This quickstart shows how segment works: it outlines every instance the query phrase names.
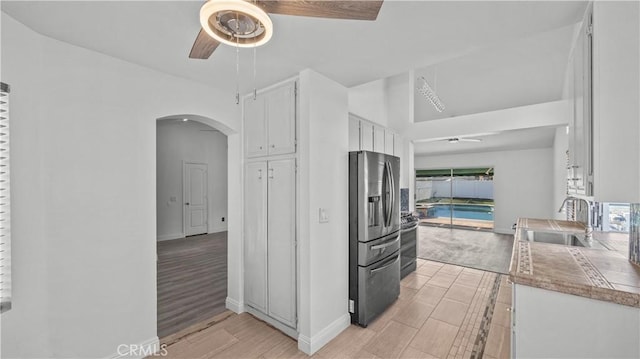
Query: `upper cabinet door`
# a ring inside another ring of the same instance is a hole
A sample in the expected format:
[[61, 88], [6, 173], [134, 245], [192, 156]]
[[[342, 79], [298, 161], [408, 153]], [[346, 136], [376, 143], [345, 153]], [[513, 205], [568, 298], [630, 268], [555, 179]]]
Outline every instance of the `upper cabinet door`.
[[267, 126], [268, 150], [268, 155], [275, 155], [292, 153], [296, 152], [296, 99], [295, 82], [291, 82], [265, 93]]
[[373, 125], [369, 123], [364, 121], [360, 121], [360, 150], [369, 151], [374, 151], [373, 138]]
[[247, 157], [255, 157], [267, 155], [265, 103], [265, 95], [259, 94], [256, 99], [250, 98], [246, 98], [244, 101], [244, 121], [245, 143], [245, 152]]
[[387, 129], [386, 131], [385, 129], [385, 148], [384, 153], [390, 155], [394, 155], [394, 133]]
[[381, 127], [375, 126], [374, 129], [374, 146], [373, 151], [381, 153], [385, 153], [385, 129]]
[[360, 120], [356, 117], [350, 114], [349, 119], [349, 151], [358, 151], [361, 149], [360, 144]]

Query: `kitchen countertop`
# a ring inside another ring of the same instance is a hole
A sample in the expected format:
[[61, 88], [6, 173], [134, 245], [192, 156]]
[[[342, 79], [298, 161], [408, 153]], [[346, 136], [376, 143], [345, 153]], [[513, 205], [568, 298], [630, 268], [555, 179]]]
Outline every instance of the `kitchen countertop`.
[[529, 241], [523, 238], [523, 231], [527, 229], [545, 232], [554, 232], [584, 234], [584, 225], [578, 222], [555, 220], [520, 218], [517, 225], [509, 273], [510, 280], [514, 283], [635, 307], [640, 308], [640, 267], [628, 261], [628, 233], [594, 232], [592, 237], [609, 250], [587, 248]]

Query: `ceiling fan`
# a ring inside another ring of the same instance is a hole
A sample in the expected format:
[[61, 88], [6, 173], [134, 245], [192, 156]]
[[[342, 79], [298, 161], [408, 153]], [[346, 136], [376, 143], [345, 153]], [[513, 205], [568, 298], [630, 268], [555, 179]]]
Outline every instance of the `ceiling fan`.
[[202, 28], [198, 34], [188, 57], [196, 59], [208, 59], [220, 43], [241, 47], [253, 47], [262, 45], [269, 41], [273, 33], [273, 25], [267, 13], [275, 14], [340, 19], [367, 20], [376, 20], [384, 0], [326, 0], [320, 1], [312, 0], [209, 0], [202, 7], [200, 11], [200, 21]]
[[454, 144], [461, 142], [480, 142], [484, 141], [480, 138], [477, 138], [477, 136], [481, 136], [490, 135], [494, 133], [486, 133], [482, 134], [475, 134], [473, 138], [471, 135], [453, 137], [437, 138], [426, 139], [418, 140], [413, 141], [417, 143], [442, 142], [446, 142]]
[[450, 143], [469, 142], [480, 142], [483, 140], [479, 138], [466, 138], [452, 137], [454, 138], [450, 138], [442, 140], [442, 141], [446, 141]]

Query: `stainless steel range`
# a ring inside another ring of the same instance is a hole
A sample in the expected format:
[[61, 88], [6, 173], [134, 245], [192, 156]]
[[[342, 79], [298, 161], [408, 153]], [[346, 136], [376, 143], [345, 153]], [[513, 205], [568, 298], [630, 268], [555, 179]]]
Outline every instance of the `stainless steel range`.
[[367, 151], [358, 151], [349, 153], [349, 210], [350, 214], [349, 229], [349, 308], [352, 322], [365, 327], [378, 315], [397, 299], [400, 289], [400, 206], [399, 173], [400, 161], [398, 157]]

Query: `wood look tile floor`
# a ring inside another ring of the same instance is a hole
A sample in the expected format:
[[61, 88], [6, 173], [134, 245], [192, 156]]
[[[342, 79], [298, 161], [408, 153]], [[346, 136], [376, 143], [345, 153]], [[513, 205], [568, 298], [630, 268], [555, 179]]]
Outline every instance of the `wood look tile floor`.
[[[312, 356], [316, 358], [476, 358], [483, 357], [493, 359], [509, 357], [509, 332], [511, 288], [504, 275], [418, 259], [418, 270], [402, 280], [400, 298], [367, 328], [352, 325]], [[171, 344], [167, 348], [169, 358], [303, 358], [308, 356], [297, 349], [297, 342], [274, 328], [246, 313], [236, 314], [227, 311], [206, 323], [186, 330], [182, 336], [178, 335], [161, 342]], [[489, 335], [481, 336], [477, 335], [485, 325]], [[497, 296], [494, 287], [500, 281]], [[484, 319], [491, 312], [490, 322]], [[487, 338], [479, 345], [479, 338]]]
[[157, 243], [158, 260], [157, 265], [157, 324], [158, 336], [162, 338], [179, 331], [194, 324], [208, 319], [226, 310], [225, 303], [227, 292], [227, 232], [220, 232], [211, 234], [194, 236], [173, 240], [161, 241]]

